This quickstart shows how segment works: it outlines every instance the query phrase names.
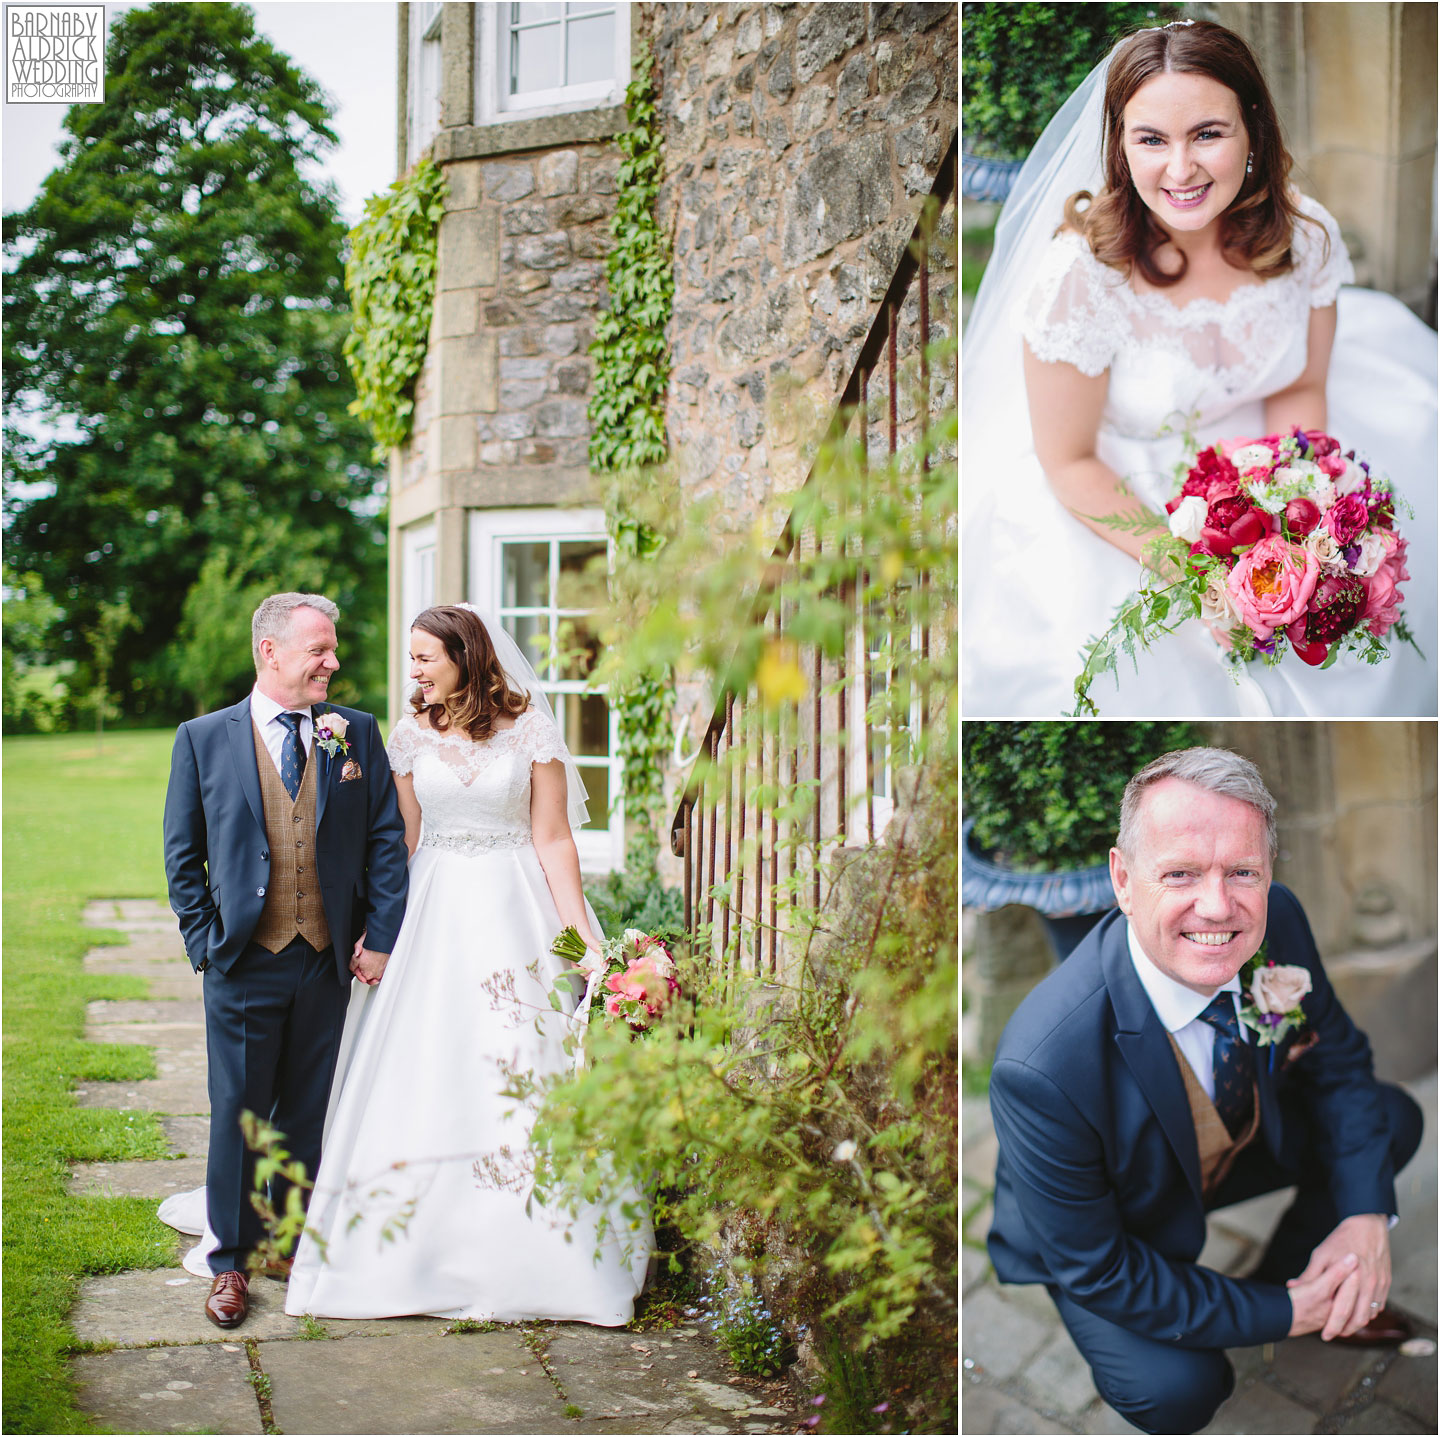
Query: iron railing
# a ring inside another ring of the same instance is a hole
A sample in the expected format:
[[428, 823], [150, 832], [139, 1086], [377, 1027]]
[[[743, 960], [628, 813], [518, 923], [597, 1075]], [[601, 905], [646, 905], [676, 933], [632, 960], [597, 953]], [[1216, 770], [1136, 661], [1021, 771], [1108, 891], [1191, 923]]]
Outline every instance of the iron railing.
[[[850, 651], [827, 659], [818, 643], [796, 648], [807, 691], [782, 714], [758, 702], [753, 684], [743, 693], [724, 687], [671, 822], [670, 850], [681, 861], [685, 924], [692, 941], [702, 939], [714, 955], [729, 955], [758, 974], [776, 975], [784, 909], [808, 899], [817, 909], [822, 902], [826, 852], [859, 840], [875, 843], [887, 776], [885, 745], [862, 725], [877, 690], [876, 657], [867, 641], [866, 555], [858, 559], [835, 593], [850, 609], [860, 641]], [[901, 432], [901, 368], [909, 362], [918, 393], [911, 418], [924, 432], [936, 400], [929, 351], [933, 339], [930, 264], [936, 219], [956, 205], [957, 141], [953, 138], [834, 411], [802, 494], [822, 480], [822, 467], [847, 435], [855, 441], [862, 474], [877, 445], [887, 460], [896, 454]], [[826, 525], [815, 522], [816, 504], [796, 504], [773, 549], [772, 566], [794, 566], [826, 555]], [[756, 594], [751, 617], [776, 644], [787, 640], [791, 606], [777, 581]], [[807, 811], [791, 818], [774, 796], [803, 787], [813, 790]], [[931, 641], [928, 622], [920, 622], [909, 637], [912, 648], [928, 661]], [[905, 655], [884, 654], [882, 683], [904, 667]], [[849, 750], [857, 719], [863, 732], [864, 763]], [[917, 726], [931, 705], [929, 694], [913, 699]], [[958, 292], [953, 313], [945, 316], [951, 337], [958, 322]]]

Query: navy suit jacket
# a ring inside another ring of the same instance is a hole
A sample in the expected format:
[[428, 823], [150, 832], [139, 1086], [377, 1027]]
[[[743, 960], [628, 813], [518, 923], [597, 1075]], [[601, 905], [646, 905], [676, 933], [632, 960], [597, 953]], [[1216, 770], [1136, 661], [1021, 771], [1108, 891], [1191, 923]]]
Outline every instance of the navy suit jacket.
[[[241, 956], [259, 921], [270, 879], [270, 859], [249, 694], [238, 705], [180, 724], [175, 741], [164, 813], [164, 849], [171, 907], [177, 914], [189, 959], [197, 971], [204, 960], [223, 973]], [[348, 719], [348, 757], [359, 764], [362, 776], [341, 781], [346, 755], [333, 758], [316, 743], [309, 762], [318, 762], [315, 855], [323, 906], [341, 981], [349, 981], [348, 964], [354, 940], [364, 931], [368, 949], [391, 952], [403, 918], [408, 887], [408, 866], [403, 821], [378, 722], [369, 714], [327, 703], [322, 707]]]
[[[1054, 1283], [1086, 1310], [1138, 1334], [1186, 1347], [1246, 1346], [1285, 1337], [1293, 1312], [1284, 1287], [1231, 1277], [1195, 1265], [1206, 1236], [1197, 1140], [1179, 1069], [1165, 1031], [1130, 961], [1126, 917], [1117, 910], [1098, 923], [1066, 961], [1027, 996], [1001, 1036], [989, 1092], [999, 1147], [990, 1254], [1001, 1281]], [[1387, 1130], [1367, 1041], [1346, 1015], [1326, 977], [1305, 917], [1293, 893], [1275, 884], [1270, 888], [1266, 940], [1272, 961], [1308, 968], [1314, 988], [1301, 1004], [1309, 1022], [1279, 1045], [1272, 1067], [1263, 1048], [1257, 1062], [1262, 1139], [1277, 1160], [1295, 1166], [1307, 1141], [1327, 1172], [1338, 1215], [1396, 1212]], [[1293, 1049], [1309, 1033], [1318, 1041], [1302, 1052]]]

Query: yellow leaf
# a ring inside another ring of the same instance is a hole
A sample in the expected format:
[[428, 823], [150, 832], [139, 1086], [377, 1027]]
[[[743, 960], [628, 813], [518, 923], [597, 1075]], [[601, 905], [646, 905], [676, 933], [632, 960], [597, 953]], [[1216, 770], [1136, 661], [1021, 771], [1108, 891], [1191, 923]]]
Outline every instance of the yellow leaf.
[[756, 670], [756, 681], [763, 704], [772, 708], [787, 701], [798, 701], [806, 692], [805, 679], [797, 660], [797, 647], [789, 641], [772, 640], [767, 643]]
[[891, 549], [882, 555], [880, 568], [883, 581], [887, 586], [895, 584], [901, 576], [904, 566], [903, 554], [898, 550]]

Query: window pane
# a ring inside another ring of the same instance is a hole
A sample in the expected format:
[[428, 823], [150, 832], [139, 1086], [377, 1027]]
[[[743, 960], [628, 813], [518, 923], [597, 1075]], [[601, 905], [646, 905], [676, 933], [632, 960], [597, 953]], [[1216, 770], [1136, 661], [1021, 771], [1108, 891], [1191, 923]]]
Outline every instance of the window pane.
[[562, 541], [559, 545], [559, 571], [556, 602], [561, 609], [593, 609], [605, 603], [607, 578], [607, 542], [601, 538], [596, 540]]
[[561, 26], [559, 23], [511, 32], [510, 94], [517, 94], [557, 87], [562, 84], [559, 49]]
[[538, 21], [558, 20], [564, 9], [563, 3], [540, 3], [540, 0], [526, 0], [526, 3], [511, 3], [511, 26], [532, 24]]
[[582, 695], [567, 693], [554, 696], [563, 705], [563, 709], [557, 709], [557, 718], [561, 724], [566, 743], [573, 755], [605, 758], [609, 757], [609, 706], [603, 695]]
[[557, 647], [559, 651], [559, 677], [565, 680], [586, 681], [600, 660], [601, 644], [589, 617], [571, 615], [557, 620]]
[[542, 678], [548, 677], [547, 668], [549, 660], [549, 620], [543, 616], [507, 616], [503, 619], [504, 627]]
[[585, 826], [586, 831], [605, 830], [608, 826], [609, 821], [610, 785], [609, 767], [587, 767], [578, 769], [588, 797], [588, 821]]
[[565, 84], [573, 85], [606, 80], [613, 76], [614, 64], [615, 17], [612, 12], [567, 22]]
[[503, 544], [502, 589], [502, 608], [549, 608], [549, 543], [523, 541]]

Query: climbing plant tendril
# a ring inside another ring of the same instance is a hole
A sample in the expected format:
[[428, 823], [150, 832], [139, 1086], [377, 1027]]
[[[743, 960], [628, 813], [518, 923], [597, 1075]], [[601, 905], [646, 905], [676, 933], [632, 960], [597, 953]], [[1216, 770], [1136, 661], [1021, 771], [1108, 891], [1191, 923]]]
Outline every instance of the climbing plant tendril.
[[439, 168], [427, 157], [404, 177], [367, 201], [363, 218], [350, 233], [351, 251], [344, 276], [353, 308], [353, 326], [343, 351], [356, 384], [357, 398], [348, 405], [351, 413], [370, 425], [375, 438], [375, 460], [387, 459], [389, 449], [404, 443], [411, 432], [414, 409], [413, 389], [426, 352], [436, 287], [439, 224], [443, 215], [446, 182]]
[[[667, 457], [664, 415], [670, 365], [665, 332], [671, 314], [674, 286], [670, 243], [655, 214], [662, 172], [662, 139], [650, 50], [641, 46], [626, 95], [629, 127], [616, 141], [624, 157], [617, 173], [617, 208], [609, 226], [614, 243], [605, 263], [610, 308], [600, 317], [590, 352], [595, 359], [590, 415], [589, 465], [599, 473], [618, 474], [660, 465]], [[626, 862], [637, 867], [653, 868], [658, 847], [655, 825], [663, 795], [663, 766], [668, 747], [673, 691], [669, 669], [657, 669], [632, 680], [610, 696], [616, 710], [628, 816], [635, 824]], [[624, 485], [612, 485], [607, 500], [607, 522], [613, 542], [626, 559], [649, 557], [664, 543], [663, 537], [628, 510], [622, 497]]]

